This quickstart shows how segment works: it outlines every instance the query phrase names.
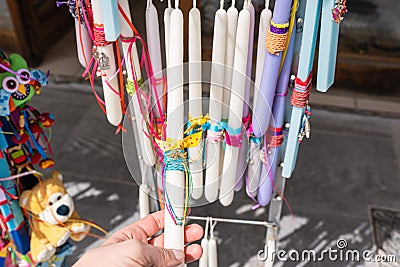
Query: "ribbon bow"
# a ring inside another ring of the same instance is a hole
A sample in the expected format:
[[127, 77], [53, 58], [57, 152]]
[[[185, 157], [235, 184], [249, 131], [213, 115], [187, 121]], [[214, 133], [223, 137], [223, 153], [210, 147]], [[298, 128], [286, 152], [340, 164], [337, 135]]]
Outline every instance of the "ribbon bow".
[[184, 133], [187, 134], [193, 131], [202, 131], [203, 129], [203, 125], [206, 125], [210, 119], [209, 115], [207, 113], [205, 116], [193, 117], [192, 118], [189, 114], [189, 122], [187, 123], [189, 127], [186, 129]]
[[195, 147], [199, 145], [202, 135], [202, 131], [198, 131], [200, 132], [193, 133], [181, 140], [177, 140], [172, 138], [168, 138], [164, 141], [159, 139], [155, 139], [155, 140], [157, 144], [163, 152], [170, 151], [176, 149], [182, 149]]

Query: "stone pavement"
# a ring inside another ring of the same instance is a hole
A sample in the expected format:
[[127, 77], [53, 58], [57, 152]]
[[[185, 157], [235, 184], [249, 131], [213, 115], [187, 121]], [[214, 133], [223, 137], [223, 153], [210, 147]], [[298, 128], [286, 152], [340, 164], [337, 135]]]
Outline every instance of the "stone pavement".
[[[358, 114], [354, 112], [314, 108], [312, 120], [312, 138], [301, 145], [297, 167], [292, 178], [287, 181], [286, 196], [293, 210], [293, 217], [284, 207], [280, 236], [280, 249], [315, 249], [319, 251], [334, 244], [338, 238], [343, 237], [347, 239], [350, 248], [359, 249], [371, 249], [372, 239], [368, 216], [368, 205], [377, 205], [399, 209], [400, 181], [400, 118]], [[52, 139], [57, 169], [63, 173], [69, 192], [74, 196], [77, 208], [83, 218], [92, 220], [110, 231], [114, 230], [138, 219], [138, 187], [134, 182], [126, 166], [122, 152], [121, 135], [114, 135], [115, 129], [108, 124], [87, 84], [52, 84], [42, 90], [42, 95], [34, 97], [33, 105], [42, 111], [48, 111], [54, 114], [56, 118]], [[261, 266], [255, 256], [259, 250], [263, 248], [265, 231], [264, 227], [246, 226], [219, 223], [216, 227], [216, 235], [218, 239], [219, 266]], [[228, 218], [267, 220], [267, 209], [263, 207], [251, 212], [252, 201], [242, 191], [235, 196], [234, 202], [228, 209], [216, 203], [192, 209], [192, 215], [213, 216]], [[276, 266], [357, 266], [357, 262], [292, 263], [277, 262]], [[100, 243], [89, 236], [85, 241], [76, 244], [75, 252], [68, 260], [69, 267], [85, 249]], [[135, 173], [139, 175], [138, 164]]]

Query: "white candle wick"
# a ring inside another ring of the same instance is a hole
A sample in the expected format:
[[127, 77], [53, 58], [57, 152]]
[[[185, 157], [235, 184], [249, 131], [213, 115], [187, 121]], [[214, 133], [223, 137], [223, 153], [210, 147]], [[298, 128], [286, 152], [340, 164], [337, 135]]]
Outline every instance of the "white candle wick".
[[269, 6], [270, 0], [265, 0], [265, 6], [268, 10]]
[[224, 4], [224, 0], [220, 0], [220, 9], [223, 9]]
[[230, 6], [234, 7], [235, 5], [235, 0], [232, 0], [232, 5]]
[[193, 8], [196, 8], [196, 0], [193, 0]]
[[147, 0], [146, 10], [147, 9], [149, 9], [151, 2], [151, 0]]
[[172, 8], [172, 5], [171, 0], [168, 0], [168, 8]]
[[178, 9], [179, 9], [179, 0], [175, 0], [175, 8]]

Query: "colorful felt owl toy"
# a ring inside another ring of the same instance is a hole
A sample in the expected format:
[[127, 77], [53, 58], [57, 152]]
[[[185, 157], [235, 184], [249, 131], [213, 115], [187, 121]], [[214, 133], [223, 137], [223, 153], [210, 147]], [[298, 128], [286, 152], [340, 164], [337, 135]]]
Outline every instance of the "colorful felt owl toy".
[[35, 93], [40, 94], [41, 83], [40, 79], [34, 78], [33, 74], [38, 77], [37, 70], [31, 72], [28, 68], [27, 62], [18, 54], [11, 54], [8, 59], [4, 53], [0, 52], [0, 82], [1, 86], [0, 91], [0, 116], [7, 116], [17, 107], [23, 107], [32, 97]]

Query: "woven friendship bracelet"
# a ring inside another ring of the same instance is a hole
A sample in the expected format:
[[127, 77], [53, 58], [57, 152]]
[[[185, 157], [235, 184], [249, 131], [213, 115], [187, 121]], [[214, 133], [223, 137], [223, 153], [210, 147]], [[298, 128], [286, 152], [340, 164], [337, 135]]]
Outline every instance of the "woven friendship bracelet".
[[287, 37], [288, 35], [289, 23], [279, 24], [277, 24], [272, 21], [271, 20], [271, 25], [268, 31], [267, 36], [266, 48], [269, 53], [272, 54], [277, 55], [285, 49], [286, 45]]

